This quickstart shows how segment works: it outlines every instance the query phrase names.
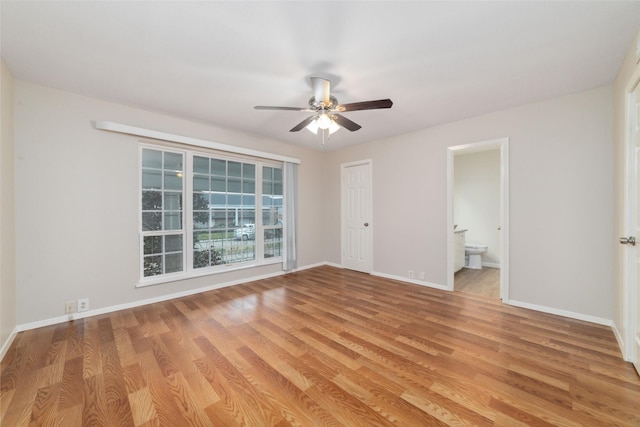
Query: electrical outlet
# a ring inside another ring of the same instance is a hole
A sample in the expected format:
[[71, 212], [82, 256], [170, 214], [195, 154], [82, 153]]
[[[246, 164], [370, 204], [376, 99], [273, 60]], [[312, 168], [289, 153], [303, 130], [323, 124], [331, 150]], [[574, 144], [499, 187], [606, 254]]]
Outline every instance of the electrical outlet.
[[76, 302], [74, 301], [68, 301], [66, 302], [65, 303], [65, 314], [71, 314], [76, 312]]
[[419, 279], [421, 280], [425, 280], [425, 272], [420, 272], [419, 275]]
[[77, 300], [77, 311], [80, 312], [88, 311], [89, 309], [89, 298], [82, 298]]
[[413, 270], [409, 270], [408, 273], [408, 277], [411, 279], [415, 278], [414, 277], [414, 272]]

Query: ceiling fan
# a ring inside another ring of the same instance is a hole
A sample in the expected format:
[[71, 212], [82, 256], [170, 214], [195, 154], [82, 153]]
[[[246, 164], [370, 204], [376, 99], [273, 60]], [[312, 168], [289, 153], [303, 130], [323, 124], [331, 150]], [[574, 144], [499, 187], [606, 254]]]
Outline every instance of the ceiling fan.
[[344, 104], [339, 104], [337, 99], [330, 94], [331, 84], [329, 80], [319, 77], [311, 77], [311, 81], [314, 95], [310, 98], [308, 107], [255, 106], [254, 108], [260, 110], [279, 110], [309, 112], [314, 113], [292, 128], [289, 132], [296, 132], [306, 127], [306, 128], [317, 135], [318, 130], [328, 130], [330, 134], [343, 127], [350, 131], [357, 131], [362, 127], [339, 113], [363, 110], [390, 108], [394, 103], [389, 99], [385, 99]]

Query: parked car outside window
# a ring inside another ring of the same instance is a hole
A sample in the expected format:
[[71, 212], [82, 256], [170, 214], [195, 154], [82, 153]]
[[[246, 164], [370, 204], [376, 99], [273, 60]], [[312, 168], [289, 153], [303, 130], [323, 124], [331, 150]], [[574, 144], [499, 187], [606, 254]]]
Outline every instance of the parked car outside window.
[[246, 224], [241, 228], [237, 229], [234, 231], [234, 235], [236, 240], [255, 240], [255, 224]]

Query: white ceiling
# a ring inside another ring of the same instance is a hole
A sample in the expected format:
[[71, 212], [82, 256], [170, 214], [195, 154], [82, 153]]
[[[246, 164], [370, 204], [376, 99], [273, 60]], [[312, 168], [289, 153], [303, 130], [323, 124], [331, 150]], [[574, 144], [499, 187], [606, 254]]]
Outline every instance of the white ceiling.
[[392, 136], [443, 123], [604, 85], [612, 82], [640, 24], [640, 1], [572, 2], [300, 1], [120, 2], [0, 1], [2, 56], [16, 78], [194, 120], [231, 128], [320, 149], [319, 138], [305, 130], [293, 134], [287, 131], [308, 115], [302, 112], [253, 110], [254, 105], [305, 106], [312, 94], [308, 77], [316, 75], [332, 79], [332, 92], [342, 104], [390, 97], [395, 102], [392, 109], [344, 113], [364, 128], [354, 133], [343, 129], [332, 136], [325, 150]]

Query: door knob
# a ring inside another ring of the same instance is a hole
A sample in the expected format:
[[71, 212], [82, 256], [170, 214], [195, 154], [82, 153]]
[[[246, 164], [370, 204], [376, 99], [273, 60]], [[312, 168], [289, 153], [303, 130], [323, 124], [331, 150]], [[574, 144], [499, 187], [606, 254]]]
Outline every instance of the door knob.
[[368, 221], [367, 223], [366, 221], [364, 224], [365, 227], [368, 227], [369, 225]]
[[636, 241], [635, 237], [631, 236], [629, 237], [621, 237], [618, 241], [622, 244], [628, 244], [634, 246], [636, 245]]

